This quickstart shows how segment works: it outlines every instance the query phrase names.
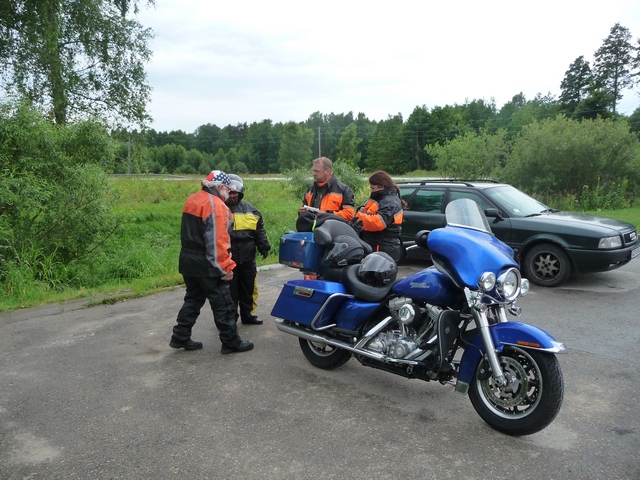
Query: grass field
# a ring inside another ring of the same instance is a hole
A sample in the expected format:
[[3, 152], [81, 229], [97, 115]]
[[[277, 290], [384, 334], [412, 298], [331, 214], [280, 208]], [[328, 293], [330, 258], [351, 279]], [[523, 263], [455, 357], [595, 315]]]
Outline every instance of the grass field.
[[[102, 302], [114, 302], [126, 298], [141, 296], [182, 284], [182, 277], [177, 271], [180, 246], [180, 228], [182, 209], [185, 199], [200, 188], [199, 177], [188, 180], [169, 180], [159, 177], [139, 178], [117, 177], [112, 180], [112, 187], [118, 199], [114, 207], [122, 222], [116, 237], [90, 268], [91, 278], [84, 281], [81, 287], [52, 287], [41, 282], [26, 283], [8, 296], [0, 297], [0, 311], [6, 311], [86, 297], [100, 296]], [[293, 197], [285, 180], [256, 181], [246, 180], [245, 199], [261, 211], [272, 248], [267, 259], [257, 258], [258, 265], [277, 263], [278, 257], [279, 238], [288, 230], [295, 230], [295, 223], [301, 199]]]
[[[91, 279], [80, 287], [51, 288], [40, 284], [25, 287], [11, 296], [0, 298], [0, 311], [5, 311], [87, 297], [100, 296], [102, 302], [114, 302], [123, 299], [146, 295], [171, 287], [181, 286], [182, 279], [177, 270], [180, 245], [180, 227], [182, 207], [186, 198], [200, 188], [199, 178], [184, 180], [168, 180], [155, 177], [151, 179], [119, 177], [112, 180], [118, 199], [114, 207], [122, 220], [122, 225], [110, 247], [91, 267]], [[261, 211], [272, 249], [268, 258], [264, 260], [258, 256], [258, 265], [278, 263], [279, 239], [285, 231], [294, 230], [301, 199], [293, 194], [288, 182], [281, 180], [257, 180], [245, 179], [246, 192], [244, 199]], [[621, 219], [640, 227], [640, 207], [621, 210], [607, 210], [590, 213]], [[361, 205], [365, 198], [356, 198], [356, 203]]]

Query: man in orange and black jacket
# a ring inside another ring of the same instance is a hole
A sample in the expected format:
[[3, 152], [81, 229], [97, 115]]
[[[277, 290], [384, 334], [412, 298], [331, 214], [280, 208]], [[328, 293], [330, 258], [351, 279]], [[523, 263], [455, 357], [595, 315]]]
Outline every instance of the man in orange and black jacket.
[[332, 163], [330, 159], [326, 157], [321, 157], [313, 160], [313, 178], [314, 182], [308, 189], [303, 198], [303, 206], [299, 209], [298, 213], [303, 214], [308, 211], [304, 206], [314, 207], [319, 210], [317, 213], [331, 213], [339, 217], [348, 222], [354, 217], [354, 195], [352, 189], [338, 180], [338, 179], [332, 172]]
[[221, 353], [226, 354], [251, 350], [255, 345], [249, 341], [242, 341], [238, 334], [234, 311], [234, 305], [230, 292], [229, 282], [233, 277], [234, 261], [231, 256], [230, 247], [230, 232], [234, 216], [224, 202], [228, 197], [230, 189], [230, 179], [225, 172], [214, 169], [202, 183], [202, 189], [188, 198], [183, 208], [181, 228], [181, 248], [179, 260], [179, 271], [183, 276], [186, 289], [183, 305], [178, 314], [169, 346], [176, 349], [195, 350], [202, 348], [202, 343], [191, 339], [192, 329], [205, 302], [209, 301], [222, 345]]

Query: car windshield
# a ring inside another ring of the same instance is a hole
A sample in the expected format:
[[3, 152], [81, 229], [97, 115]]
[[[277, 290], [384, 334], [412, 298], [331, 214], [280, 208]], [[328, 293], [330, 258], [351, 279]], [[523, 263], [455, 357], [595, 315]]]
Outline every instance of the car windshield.
[[551, 210], [549, 207], [511, 186], [502, 186], [498, 187], [485, 189], [484, 193], [496, 203], [502, 209], [511, 216], [524, 217], [541, 214], [542, 212]]

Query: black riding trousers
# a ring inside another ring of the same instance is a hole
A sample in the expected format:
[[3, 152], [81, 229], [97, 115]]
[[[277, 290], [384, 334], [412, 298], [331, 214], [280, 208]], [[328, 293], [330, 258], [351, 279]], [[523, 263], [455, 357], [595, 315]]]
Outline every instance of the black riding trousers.
[[219, 337], [222, 343], [231, 346], [238, 346], [241, 340], [237, 332], [234, 303], [230, 293], [229, 283], [215, 277], [195, 277], [183, 276], [186, 287], [186, 293], [184, 299], [184, 303], [177, 316], [177, 323], [173, 329], [173, 336], [179, 340], [188, 340], [191, 336], [192, 329], [206, 300], [209, 301], [213, 314], [215, 324], [219, 331]]

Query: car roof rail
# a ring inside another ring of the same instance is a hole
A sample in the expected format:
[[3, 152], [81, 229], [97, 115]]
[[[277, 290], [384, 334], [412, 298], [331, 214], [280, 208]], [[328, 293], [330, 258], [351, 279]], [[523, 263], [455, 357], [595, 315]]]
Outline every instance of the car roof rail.
[[503, 182], [492, 179], [485, 178], [483, 179], [455, 179], [449, 178], [437, 179], [433, 179], [429, 179], [414, 181], [406, 181], [396, 182], [396, 184], [416, 184], [423, 185], [431, 183], [458, 183], [463, 184], [466, 186], [473, 186], [472, 182], [475, 183], [492, 183], [499, 184]]

